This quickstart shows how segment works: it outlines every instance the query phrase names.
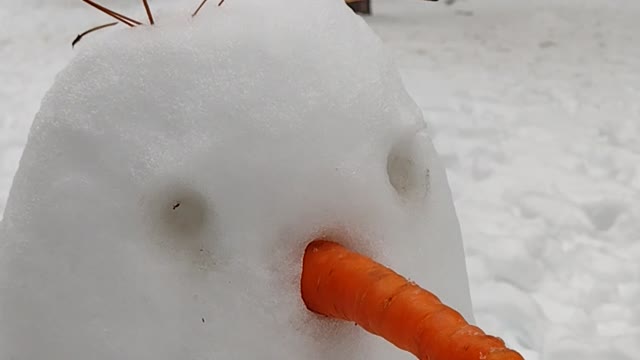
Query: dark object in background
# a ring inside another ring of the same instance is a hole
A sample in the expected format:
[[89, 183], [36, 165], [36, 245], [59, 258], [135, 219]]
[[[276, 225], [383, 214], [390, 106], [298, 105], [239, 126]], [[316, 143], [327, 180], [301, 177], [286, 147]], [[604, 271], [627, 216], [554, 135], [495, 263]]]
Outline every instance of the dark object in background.
[[355, 12], [359, 14], [366, 15], [370, 15], [371, 11], [370, 0], [361, 0], [357, 1], [351, 1], [347, 3], [350, 8]]
[[[347, 5], [355, 12], [362, 15], [371, 15], [371, 3], [370, 5], [371, 0], [346, 0]], [[446, 5], [452, 5], [456, 0], [446, 0]], [[427, 1], [431, 1], [435, 2], [439, 0], [425, 0]]]

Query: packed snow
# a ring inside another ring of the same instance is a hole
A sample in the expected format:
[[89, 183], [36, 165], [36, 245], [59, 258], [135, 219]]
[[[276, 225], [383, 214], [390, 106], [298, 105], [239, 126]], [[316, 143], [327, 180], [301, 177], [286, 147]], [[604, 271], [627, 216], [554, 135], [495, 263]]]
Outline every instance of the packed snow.
[[[475, 315], [478, 324], [490, 333], [500, 335], [529, 359], [605, 359], [635, 360], [640, 352], [640, 209], [637, 204], [640, 199], [640, 148], [637, 141], [640, 130], [640, 27], [637, 22], [640, 4], [633, 1], [578, 0], [522, 2], [503, 0], [458, 0], [451, 6], [402, 0], [373, 0], [374, 16], [365, 20], [393, 51], [409, 93], [422, 109], [437, 149], [444, 160], [462, 228]], [[110, 20], [72, 2], [4, 2], [0, 10], [0, 202], [5, 203], [31, 124], [45, 91], [51, 86], [55, 74], [79, 51], [71, 52], [69, 42], [81, 30]], [[143, 19], [141, 6], [119, 0], [111, 3]], [[170, 184], [170, 189], [195, 200], [187, 190], [194, 184]], [[90, 47], [116, 29], [86, 39], [78, 46]], [[137, 340], [143, 342], [152, 335], [142, 333]], [[180, 1], [182, 7], [193, 10], [193, 6]], [[182, 320], [166, 318], [166, 325]], [[196, 200], [191, 209], [200, 208]]]
[[272, 358], [339, 359], [398, 359], [410, 356], [347, 322], [337, 323], [308, 312], [299, 293], [303, 248], [318, 235], [335, 234], [348, 245], [377, 259], [426, 288], [473, 322], [463, 243], [445, 172], [431, 143], [421, 110], [407, 93], [389, 55], [369, 26], [340, 0], [242, 0], [207, 9], [192, 20], [190, 13], [157, 14], [157, 25], [114, 31], [79, 44], [76, 57], [57, 77], [34, 120], [6, 206], [2, 232], [0, 320], [0, 357], [11, 359], [129, 358], [146, 359], [245, 359], [263, 355]]

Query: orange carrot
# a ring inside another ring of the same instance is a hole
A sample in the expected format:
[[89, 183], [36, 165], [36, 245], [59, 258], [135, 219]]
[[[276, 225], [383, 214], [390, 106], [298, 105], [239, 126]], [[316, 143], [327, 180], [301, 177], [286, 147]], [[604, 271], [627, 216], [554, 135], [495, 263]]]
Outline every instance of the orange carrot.
[[308, 309], [319, 314], [338, 319], [354, 322], [369, 332], [382, 337], [396, 346], [413, 354], [422, 360], [524, 360], [520, 354], [506, 347], [504, 342], [499, 338], [487, 335], [480, 329], [467, 323], [463, 317], [453, 309], [445, 305], [433, 294], [423, 289], [389, 269], [332, 241], [322, 239], [311, 242], [305, 250], [301, 283], [302, 297]]

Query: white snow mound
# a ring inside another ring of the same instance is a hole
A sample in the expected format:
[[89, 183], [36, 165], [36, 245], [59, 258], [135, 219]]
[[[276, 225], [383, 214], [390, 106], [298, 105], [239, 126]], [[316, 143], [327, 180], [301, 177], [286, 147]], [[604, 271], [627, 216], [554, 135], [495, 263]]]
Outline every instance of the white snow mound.
[[193, 21], [188, 14], [158, 19], [157, 25], [117, 30], [84, 39], [73, 62], [59, 75], [37, 114], [10, 194], [0, 232], [0, 359], [121, 359], [249, 359], [258, 356], [270, 359], [398, 359], [411, 357], [352, 325], [319, 318], [306, 310], [299, 295], [300, 264], [304, 246], [317, 235], [332, 232], [344, 235], [349, 246], [372, 256], [430, 290], [473, 322], [463, 248], [446, 178], [428, 136], [421, 112], [408, 96], [385, 49], [366, 24], [339, 0], [230, 0], [218, 9], [210, 3]]

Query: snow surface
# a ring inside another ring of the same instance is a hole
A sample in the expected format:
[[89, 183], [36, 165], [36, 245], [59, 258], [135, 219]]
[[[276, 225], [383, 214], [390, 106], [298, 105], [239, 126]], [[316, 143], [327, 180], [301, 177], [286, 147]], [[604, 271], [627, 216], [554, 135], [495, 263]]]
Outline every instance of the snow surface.
[[[637, 165], [640, 161], [640, 43], [638, 19], [640, 4], [634, 1], [577, 0], [521, 2], [505, 0], [459, 0], [452, 7], [401, 0], [374, 0], [375, 16], [366, 20], [394, 51], [405, 82], [425, 114], [437, 148], [444, 158], [464, 236], [475, 314], [480, 327], [509, 341], [529, 359], [636, 359], [640, 349], [640, 206], [640, 172]], [[73, 56], [68, 43], [78, 31], [108, 20], [81, 6], [58, 6], [47, 0], [47, 7], [32, 9], [28, 4], [4, 0], [0, 9], [0, 203], [4, 203], [32, 120], [54, 76]], [[134, 13], [141, 19], [143, 11], [136, 5]]]
[[110, 32], [81, 43], [71, 64], [58, 75], [35, 118], [6, 206], [2, 227], [0, 322], [0, 358], [64, 360], [69, 358], [116, 359], [245, 359], [263, 355], [272, 358], [336, 359], [399, 359], [411, 356], [345, 322], [337, 323], [310, 313], [302, 303], [299, 286], [302, 254], [308, 242], [325, 233], [335, 233], [352, 247], [366, 253], [437, 294], [440, 299], [474, 322], [460, 230], [445, 173], [430, 140], [421, 110], [406, 92], [386, 50], [367, 24], [340, 0], [242, 0], [211, 8], [192, 20], [189, 13], [156, 16], [157, 25]]

